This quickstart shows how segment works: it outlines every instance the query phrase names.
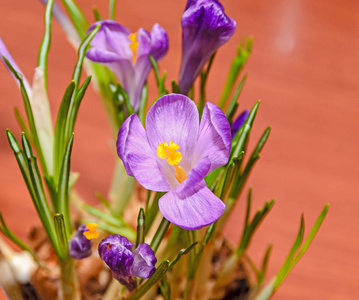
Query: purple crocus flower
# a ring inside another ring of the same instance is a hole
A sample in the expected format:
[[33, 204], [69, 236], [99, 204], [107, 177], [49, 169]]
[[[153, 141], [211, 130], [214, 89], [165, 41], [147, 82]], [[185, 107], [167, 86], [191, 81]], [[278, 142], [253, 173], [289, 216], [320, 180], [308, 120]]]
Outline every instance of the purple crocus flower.
[[102, 63], [111, 69], [129, 96], [131, 104], [136, 112], [139, 109], [141, 93], [147, 77], [152, 67], [148, 55], [151, 53], [157, 61], [161, 60], [168, 51], [168, 37], [166, 32], [160, 25], [155, 24], [150, 33], [141, 27], [136, 33], [131, 33], [129, 29], [112, 20], [104, 20], [95, 23], [89, 27], [89, 31], [93, 30], [99, 23], [101, 25], [100, 29], [94, 38], [91, 43], [92, 48], [87, 51], [86, 57], [95, 62]]
[[75, 236], [69, 241], [69, 253], [72, 258], [77, 259], [81, 259], [89, 257], [92, 253], [92, 239], [96, 238], [100, 235], [95, 229], [99, 226], [94, 223], [89, 223], [87, 224], [82, 224], [78, 229]]
[[233, 123], [231, 127], [231, 131], [232, 137], [233, 138], [244, 123], [247, 119], [249, 114], [249, 110], [247, 109], [241, 113]]
[[186, 8], [181, 20], [182, 28], [182, 62], [179, 79], [179, 86], [182, 94], [187, 94], [196, 78], [200, 73], [204, 65], [216, 50], [230, 39], [234, 32], [236, 27], [236, 22], [224, 13], [224, 7], [216, 0], [188, 0]]
[[204, 177], [213, 170], [227, 163], [231, 146], [231, 133], [229, 124], [225, 115], [216, 105], [209, 102], [205, 105], [200, 125], [198, 111], [194, 102], [186, 96], [177, 94], [171, 94], [162, 97], [152, 106], [147, 115], [146, 122], [146, 132], [137, 115], [133, 114], [124, 122], [119, 132], [117, 142], [117, 150], [129, 176], [134, 176], [141, 185], [150, 190], [164, 192], [168, 192], [159, 199], [159, 209], [165, 218], [179, 227], [190, 230], [198, 229], [214, 222], [221, 216], [225, 207], [224, 203], [207, 188]]
[[111, 235], [101, 241], [98, 247], [100, 257], [108, 266], [112, 270], [113, 276], [116, 279], [130, 290], [136, 288], [137, 283], [133, 276], [143, 278], [148, 278], [152, 276], [156, 269], [155, 266], [157, 260], [153, 251], [148, 244], [142, 243], [133, 251], [132, 250], [134, 245], [125, 237], [118, 235]]

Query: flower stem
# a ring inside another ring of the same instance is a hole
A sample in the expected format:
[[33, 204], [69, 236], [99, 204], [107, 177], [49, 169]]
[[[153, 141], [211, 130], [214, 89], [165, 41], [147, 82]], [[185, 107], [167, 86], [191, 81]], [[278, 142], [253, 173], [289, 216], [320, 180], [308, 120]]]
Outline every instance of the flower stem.
[[60, 262], [61, 275], [61, 290], [62, 288], [60, 299], [63, 300], [69, 299], [74, 300], [80, 300], [81, 298], [77, 277], [75, 269], [75, 261], [71, 258], [67, 259], [67, 260]]

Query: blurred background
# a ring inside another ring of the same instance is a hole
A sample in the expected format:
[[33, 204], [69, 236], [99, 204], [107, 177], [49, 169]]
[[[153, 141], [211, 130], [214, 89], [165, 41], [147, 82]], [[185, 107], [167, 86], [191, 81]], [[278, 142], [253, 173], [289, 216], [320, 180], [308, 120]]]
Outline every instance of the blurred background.
[[[326, 1], [296, 0], [222, 0], [226, 13], [237, 21], [237, 30], [231, 41], [219, 50], [208, 83], [208, 101], [217, 103], [237, 44], [243, 36], [254, 36], [254, 41], [252, 54], [245, 69], [249, 76], [240, 99], [240, 111], [251, 107], [258, 99], [262, 100], [251, 137], [250, 152], [267, 125], [272, 126], [272, 132], [225, 232], [235, 246], [240, 237], [248, 187], [253, 187], [254, 209], [262, 207], [265, 201], [275, 198], [276, 204], [256, 234], [250, 248], [250, 255], [259, 264], [268, 244], [274, 245], [269, 265], [269, 276], [274, 275], [282, 265], [296, 236], [302, 211], [305, 215], [307, 233], [325, 204], [330, 203], [329, 214], [308, 252], [293, 270], [273, 299], [359, 299], [359, 269], [358, 166], [359, 145], [358, 138], [359, 98], [359, 0], [330, 0]], [[112, 174], [116, 155], [113, 138], [102, 104], [94, 91], [90, 87], [82, 103], [75, 131], [75, 142], [73, 151], [72, 170], [81, 173], [77, 186], [80, 193], [89, 203], [96, 204], [95, 191], [106, 194]], [[15, 105], [23, 111], [20, 93], [5, 67], [0, 65], [0, 208], [10, 228], [24, 238], [32, 225], [39, 223], [6, 137], [5, 130], [9, 127], [19, 138], [20, 132], [13, 113]], [[43, 7], [38, 0], [25, 1], [1, 0], [0, 17], [0, 36], [27, 78], [31, 82], [37, 59], [37, 53], [43, 34]], [[134, 31], [143, 26], [148, 31], [156, 21], [168, 31], [170, 40], [170, 52], [160, 64], [161, 70], [168, 69], [167, 86], [172, 78], [177, 79], [180, 65], [181, 41], [180, 21], [186, 2], [182, 0], [118, 0], [116, 20]], [[77, 56], [58, 24], [54, 21], [48, 67], [50, 103], [54, 117], [65, 89], [70, 79]], [[92, 6], [96, 5], [103, 16], [107, 16], [107, 0], [77, 0], [78, 4], [93, 22]], [[153, 74], [150, 75], [151, 96], [155, 97]]]

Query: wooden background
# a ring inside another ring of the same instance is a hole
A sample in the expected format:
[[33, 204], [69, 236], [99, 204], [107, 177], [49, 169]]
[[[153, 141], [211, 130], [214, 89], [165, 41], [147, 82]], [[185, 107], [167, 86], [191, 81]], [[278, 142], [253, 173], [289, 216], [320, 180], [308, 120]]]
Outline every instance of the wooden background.
[[[246, 188], [252, 186], [254, 190], [254, 208], [260, 208], [266, 200], [276, 198], [276, 205], [257, 233], [250, 248], [250, 253], [258, 263], [268, 244], [273, 243], [274, 247], [269, 267], [269, 275], [274, 275], [284, 261], [299, 227], [300, 215], [304, 211], [308, 231], [325, 204], [330, 203], [329, 215], [313, 244], [276, 294], [273, 299], [359, 299], [358, 224], [358, 174], [359, 58], [359, 0], [330, 0], [326, 1], [296, 0], [267, 1], [263, 0], [222, 0], [227, 12], [238, 24], [235, 36], [220, 52], [216, 59], [209, 83], [208, 101], [217, 102], [231, 60], [235, 53], [235, 47], [242, 35], [254, 35], [253, 53], [246, 68], [249, 75], [241, 100], [240, 109], [250, 108], [259, 98], [262, 102], [251, 138], [251, 148], [267, 126], [272, 125], [272, 132], [268, 142]], [[82, 173], [77, 186], [81, 194], [89, 203], [97, 203], [93, 193], [98, 190], [106, 194], [113, 169], [115, 153], [113, 140], [103, 108], [95, 93], [90, 89], [83, 102], [76, 127], [73, 164], [73, 170]], [[19, 137], [20, 131], [14, 120], [13, 107], [22, 107], [21, 98], [16, 86], [4, 67], [0, 65], [0, 207], [9, 226], [23, 238], [30, 226], [38, 221], [6, 138], [5, 129], [9, 128]], [[31, 81], [37, 58], [37, 52], [43, 33], [43, 6], [37, 1], [0, 0], [0, 35], [27, 78]], [[170, 39], [170, 52], [161, 63], [161, 68], [168, 70], [168, 79], [177, 78], [180, 63], [181, 39], [180, 20], [186, 1], [172, 0], [118, 1], [117, 20], [134, 31], [141, 27], [149, 29], [157, 22], [169, 31]], [[70, 78], [77, 54], [66, 41], [60, 27], [54, 21], [51, 51], [49, 58], [49, 92], [53, 111], [57, 110], [61, 96]], [[245, 202], [243, 196], [226, 231], [234, 244], [239, 240]], [[79, 4], [92, 21], [91, 6], [96, 4], [103, 15], [107, 14], [107, 1], [79, 0]]]

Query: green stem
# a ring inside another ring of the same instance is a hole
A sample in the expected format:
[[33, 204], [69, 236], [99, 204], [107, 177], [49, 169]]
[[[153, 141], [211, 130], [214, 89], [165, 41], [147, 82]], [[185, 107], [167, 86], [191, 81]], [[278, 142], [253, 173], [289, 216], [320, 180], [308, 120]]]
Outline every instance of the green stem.
[[60, 299], [63, 300], [81, 300], [81, 297], [75, 269], [75, 261], [71, 258], [68, 259], [60, 263], [61, 275], [61, 290], [62, 288]]

